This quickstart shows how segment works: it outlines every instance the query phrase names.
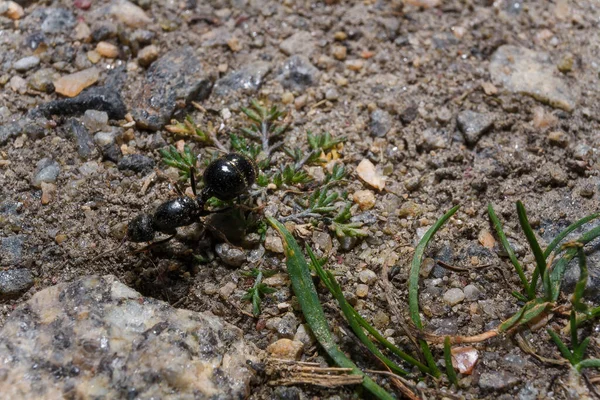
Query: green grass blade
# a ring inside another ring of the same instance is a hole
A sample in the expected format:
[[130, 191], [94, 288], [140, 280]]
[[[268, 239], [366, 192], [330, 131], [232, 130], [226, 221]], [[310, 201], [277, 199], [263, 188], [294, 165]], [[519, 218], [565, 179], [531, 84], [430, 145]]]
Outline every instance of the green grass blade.
[[581, 361], [576, 367], [578, 371], [579, 371], [584, 368], [600, 368], [600, 359], [588, 359]]
[[515, 291], [512, 291], [511, 294], [516, 298], [521, 301], [527, 302], [529, 299], [520, 293]]
[[453, 214], [457, 211], [460, 206], [458, 205], [451, 209], [439, 219], [436, 222], [426, 233], [416, 247], [414, 256], [411, 265], [409, 284], [409, 305], [410, 315], [413, 322], [418, 329], [422, 330], [423, 328], [422, 322], [419, 313], [418, 295], [419, 273], [423, 254], [428, 243], [436, 232], [442, 227]]
[[510, 260], [514, 267], [521, 281], [525, 291], [529, 299], [533, 299], [534, 297], [531, 292], [529, 283], [525, 275], [522, 267], [518, 261], [511, 246], [510, 245], [503, 230], [502, 225], [495, 212], [491, 203], [488, 206], [488, 213], [497, 234], [504, 248], [508, 255]]
[[[546, 269], [546, 258], [545, 258], [538, 241], [529, 223], [523, 203], [521, 201], [517, 201], [517, 212], [520, 224], [536, 260], [536, 267], [533, 273], [532, 279], [529, 285], [530, 294], [530, 298], [534, 298], [538, 279], [540, 276], [544, 276]], [[546, 293], [548, 298], [551, 298], [551, 293]]]
[[578, 363], [582, 361], [590, 341], [590, 337], [586, 337], [577, 347], [573, 346], [574, 350], [573, 351], [573, 358], [575, 363]]
[[392, 396], [375, 382], [363, 373], [336, 345], [330, 330], [309, 271], [308, 265], [296, 241], [283, 224], [271, 217], [267, 217], [268, 223], [282, 235], [286, 259], [286, 263], [292, 286], [306, 320], [317, 341], [338, 366], [352, 369], [352, 373], [363, 377], [363, 387], [379, 399], [393, 400]]
[[547, 331], [563, 356], [565, 358], [570, 361], [573, 365], [573, 356], [570, 351], [567, 347], [562, 341], [557, 333], [550, 329], [547, 329]]
[[577, 324], [576, 318], [576, 314], [575, 310], [571, 310], [569, 324], [570, 322], [571, 343], [573, 348], [576, 349], [578, 346]]
[[428, 344], [425, 340], [419, 338], [419, 343], [424, 357], [428, 365], [431, 372], [431, 375], [437, 378], [441, 377], [441, 372], [437, 366]]
[[444, 342], [444, 355], [447, 375], [451, 383], [458, 387], [458, 381], [456, 373], [452, 364], [451, 352], [451, 348], [450, 337], [446, 335]]
[[572, 302], [574, 306], [580, 303], [583, 297], [584, 292], [587, 284], [588, 276], [588, 271], [585, 253], [582, 246], [577, 248], [577, 253], [579, 261], [580, 275], [575, 287], [572, 299]]
[[507, 320], [500, 324], [498, 328], [499, 332], [505, 332], [517, 323], [521, 318], [524, 313], [527, 306], [528, 305], [525, 305], [516, 313]]
[[546, 249], [544, 252], [544, 257], [548, 258], [552, 252], [563, 239], [572, 232], [587, 223], [599, 217], [600, 217], [600, 213], [595, 213], [580, 219], [566, 228], [557, 235]]
[[553, 303], [547, 302], [540, 298], [531, 301], [524, 306], [515, 314], [510, 318], [504, 322], [498, 327], [499, 331], [504, 332], [513, 327], [525, 324], [529, 322], [537, 317], [545, 311]]

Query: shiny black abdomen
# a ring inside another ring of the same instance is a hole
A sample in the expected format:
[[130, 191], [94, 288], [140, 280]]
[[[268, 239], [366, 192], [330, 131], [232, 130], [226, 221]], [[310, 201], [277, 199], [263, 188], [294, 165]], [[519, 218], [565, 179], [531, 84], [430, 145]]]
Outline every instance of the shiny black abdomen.
[[231, 200], [245, 192], [255, 181], [257, 176], [257, 168], [254, 162], [245, 156], [235, 153], [230, 153], [212, 162], [206, 169], [204, 173], [204, 182], [210, 194], [222, 200]]
[[155, 230], [163, 233], [174, 234], [177, 227], [186, 226], [198, 221], [202, 211], [195, 199], [183, 196], [166, 202], [160, 205], [155, 212], [153, 224]]
[[148, 242], [154, 239], [155, 231], [153, 225], [153, 217], [148, 214], [140, 214], [129, 223], [127, 233], [128, 239], [133, 242]]

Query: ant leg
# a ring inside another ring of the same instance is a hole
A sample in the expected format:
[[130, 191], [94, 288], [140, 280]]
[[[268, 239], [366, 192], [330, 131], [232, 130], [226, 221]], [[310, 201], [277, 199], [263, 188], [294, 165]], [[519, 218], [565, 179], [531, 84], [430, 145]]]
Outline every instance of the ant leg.
[[195, 169], [192, 165], [190, 168], [190, 178], [192, 191], [195, 197], [198, 197], [197, 192], [195, 176]]
[[184, 197], [185, 195], [178, 183], [174, 183], [174, 186], [177, 193], [180, 197]]
[[164, 239], [151, 243], [144, 247], [140, 249], [136, 250], [133, 251], [132, 254], [136, 254], [139, 253], [144, 252], [150, 249], [165, 243], [169, 241], [175, 237], [176, 236], [174, 233], [173, 235], [168, 237], [169, 238]]

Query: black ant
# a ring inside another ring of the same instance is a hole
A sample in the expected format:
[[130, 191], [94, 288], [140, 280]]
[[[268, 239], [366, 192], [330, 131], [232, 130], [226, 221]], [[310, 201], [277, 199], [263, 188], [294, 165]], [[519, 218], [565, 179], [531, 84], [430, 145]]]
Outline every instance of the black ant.
[[[128, 240], [132, 242], [151, 242], [157, 232], [167, 234], [172, 236], [157, 243], [163, 243], [173, 238], [178, 227], [187, 226], [199, 221], [200, 217], [209, 213], [203, 208], [209, 198], [214, 197], [224, 201], [231, 200], [243, 194], [256, 180], [259, 171], [254, 161], [246, 156], [238, 153], [230, 153], [210, 163], [204, 171], [203, 178], [205, 186], [198, 196], [196, 186], [195, 169], [190, 167], [190, 182], [194, 198], [184, 195], [180, 188], [176, 186], [179, 197], [162, 203], [153, 214], [142, 213], [129, 222], [126, 236], [123, 241]], [[99, 254], [98, 258], [107, 253]]]

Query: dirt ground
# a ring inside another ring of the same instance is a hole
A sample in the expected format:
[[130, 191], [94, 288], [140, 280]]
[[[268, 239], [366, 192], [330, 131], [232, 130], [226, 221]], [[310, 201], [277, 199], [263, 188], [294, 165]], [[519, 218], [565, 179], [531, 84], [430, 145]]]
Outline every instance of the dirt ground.
[[[284, 140], [285, 146], [306, 149], [307, 131], [348, 138], [338, 153], [350, 174], [343, 188], [351, 195], [360, 190], [371, 190], [376, 198], [373, 209], [363, 211], [355, 204], [351, 210], [370, 232], [367, 238], [345, 248], [323, 222], [311, 224], [299, 238], [315, 247], [319, 255], [327, 255], [332, 269], [355, 308], [387, 337], [413, 352], [398, 320], [408, 318], [408, 271], [418, 239], [445, 211], [460, 203], [461, 209], [431, 243], [424, 256], [465, 270], [460, 272], [434, 265], [421, 279], [420, 304], [427, 331], [442, 335], [474, 335], [493, 328], [518, 310], [519, 304], [510, 292], [519, 289], [519, 279], [496, 241], [486, 247], [492, 227], [487, 214], [487, 203], [493, 203], [520, 260], [532, 271], [534, 259], [518, 226], [515, 202], [521, 199], [540, 240], [547, 245], [558, 231], [581, 217], [598, 211], [600, 123], [600, 29], [600, 4], [596, 1], [440, 0], [436, 7], [421, 8], [408, 1], [342, 1], [336, 2], [243, 0], [154, 2], [138, 0], [153, 22], [146, 27], [161, 56], [173, 49], [192, 46], [208, 76], [218, 79], [260, 61], [270, 66], [254, 88], [213, 93], [200, 103], [206, 113], [190, 107], [176, 111], [176, 118], [190, 113], [201, 125], [223, 126], [221, 140], [229, 147], [227, 134], [249, 124], [240, 110], [252, 97], [287, 110], [293, 123]], [[0, 147], [0, 238], [23, 235], [21, 255], [0, 259], [2, 268], [28, 268], [33, 274], [34, 286], [18, 298], [0, 300], [0, 326], [15, 307], [40, 289], [87, 274], [113, 274], [140, 292], [190, 310], [212, 312], [246, 331], [246, 338], [263, 349], [280, 337], [293, 337], [302, 318], [287, 282], [265, 297], [260, 318], [251, 317], [251, 304], [240, 300], [253, 281], [241, 274], [258, 264], [245, 261], [241, 267], [227, 266], [214, 252], [220, 237], [198, 234], [199, 226], [181, 230], [179, 237], [147, 254], [130, 253], [143, 245], [129, 244], [97, 260], [95, 256], [120, 244], [124, 226], [140, 212], [148, 212], [176, 194], [169, 180], [150, 170], [139, 173], [120, 169], [97, 151], [85, 161], [70, 133], [70, 116], [54, 117], [41, 138], [17, 134]], [[96, 11], [109, 2], [93, 1], [88, 11], [77, 7], [70, 0], [32, 2], [18, 28], [10, 18], [0, 18], [1, 106], [3, 124], [26, 117], [28, 110], [62, 96], [31, 89], [15, 90], [10, 79], [17, 75], [29, 81], [39, 67], [54, 69], [61, 75], [87, 67], [86, 61], [77, 66], [78, 54], [95, 48], [97, 40], [81, 43], [70, 28], [54, 35], [53, 44], [41, 57], [41, 65], [25, 72], [15, 72], [12, 63], [35, 52], [22, 44], [36, 33], [37, 25], [26, 21], [37, 8], [65, 7], [95, 32], [111, 17]], [[473, 375], [461, 375], [459, 389], [426, 378], [421, 384], [430, 398], [568, 398], [568, 367], [549, 364], [523, 352], [512, 337], [499, 337], [475, 344], [480, 356]], [[512, 45], [547, 54], [574, 102], [572, 109], [510, 89], [492, 79], [489, 66], [502, 45]], [[97, 63], [103, 83], [109, 71], [123, 65], [126, 79], [120, 92], [130, 112], [137, 104], [138, 88], [146, 82], [146, 71], [116, 35], [104, 39], [122, 49], [117, 58], [102, 58]], [[158, 149], [179, 139], [163, 128], [154, 133], [110, 119], [126, 152], [149, 156], [165, 172]], [[320, 294], [329, 322], [341, 345], [365, 369], [381, 368], [354, 340], [333, 299], [321, 287]], [[251, 398], [361, 398], [353, 386], [325, 390], [308, 386], [276, 387], [258, 383]], [[290, 50], [280, 44], [301, 31], [311, 35], [292, 42], [292, 53], [300, 49], [315, 68], [310, 81], [291, 86], [281, 75]], [[38, 161], [48, 156], [61, 166], [49, 204], [42, 204], [42, 191], [31, 184]], [[276, 217], [290, 214], [293, 196], [283, 190], [261, 191], [257, 202]], [[560, 354], [543, 329], [524, 336], [540, 356], [557, 359]], [[355, 167], [368, 158], [387, 179], [381, 191], [359, 179]], [[261, 267], [286, 272], [282, 255], [256, 244], [244, 246], [246, 252], [258, 251]], [[600, 300], [600, 273], [594, 253], [590, 251], [587, 299], [597, 305]], [[477, 112], [473, 119], [494, 119], [470, 140], [458, 116], [468, 110]], [[456, 305], [449, 306], [442, 297], [451, 289], [470, 285], [478, 289]], [[587, 356], [600, 357], [599, 324], [585, 326], [580, 334], [593, 337]], [[364, 270], [374, 271], [366, 296], [357, 296]], [[389, 269], [393, 290], [389, 299], [380, 284], [382, 271]], [[303, 361], [323, 362], [316, 346], [304, 349]], [[215, 150], [188, 141], [204, 161]], [[548, 326], [561, 329], [568, 320], [556, 316]], [[189, 253], [207, 255], [209, 263], [198, 263]], [[283, 163], [287, 156], [279, 149], [273, 159]], [[378, 137], [380, 116], [386, 132]], [[293, 190], [310, 191], [315, 187], [308, 185]], [[436, 358], [443, 360], [441, 348], [436, 348]], [[569, 304], [565, 293], [560, 304]]]

